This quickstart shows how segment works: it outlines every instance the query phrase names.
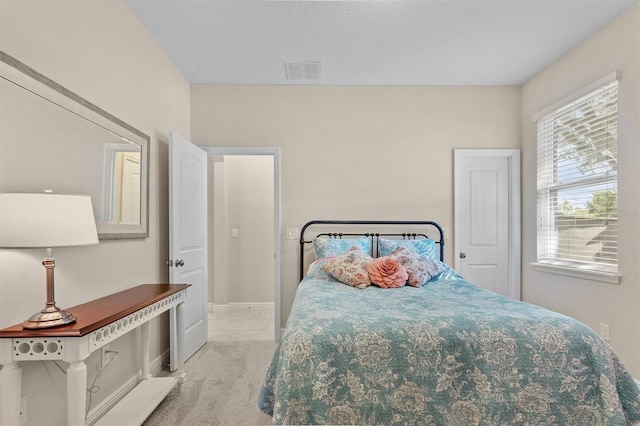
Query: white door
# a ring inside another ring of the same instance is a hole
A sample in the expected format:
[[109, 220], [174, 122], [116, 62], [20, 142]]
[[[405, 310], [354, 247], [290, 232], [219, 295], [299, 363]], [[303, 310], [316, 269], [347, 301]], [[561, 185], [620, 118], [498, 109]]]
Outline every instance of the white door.
[[186, 360], [207, 341], [208, 331], [207, 305], [208, 301], [207, 270], [207, 153], [190, 142], [171, 131], [169, 145], [169, 172], [170, 282], [192, 284], [187, 290], [186, 308], [182, 323], [183, 330], [178, 330], [178, 334], [183, 332], [181, 360]]
[[140, 172], [141, 168], [140, 163], [140, 152], [124, 152], [123, 155], [121, 195], [121, 218], [120, 222], [126, 224], [135, 224], [139, 222], [140, 218]]
[[454, 168], [455, 178], [455, 270], [470, 282], [478, 286], [520, 300], [520, 154], [518, 150], [470, 149], [455, 150]]

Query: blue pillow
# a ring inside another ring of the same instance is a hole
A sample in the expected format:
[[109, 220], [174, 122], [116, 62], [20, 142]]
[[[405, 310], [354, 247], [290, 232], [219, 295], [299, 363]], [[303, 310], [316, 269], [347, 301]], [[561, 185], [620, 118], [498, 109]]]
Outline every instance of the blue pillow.
[[315, 238], [313, 241], [316, 260], [328, 256], [338, 256], [348, 251], [351, 247], [355, 246], [361, 248], [366, 253], [371, 253], [371, 243], [370, 238], [366, 237], [351, 239], [327, 238]]
[[434, 240], [430, 239], [402, 240], [391, 240], [379, 238], [379, 257], [388, 256], [398, 247], [405, 247], [411, 249], [420, 255], [433, 260], [439, 260], [439, 258]]

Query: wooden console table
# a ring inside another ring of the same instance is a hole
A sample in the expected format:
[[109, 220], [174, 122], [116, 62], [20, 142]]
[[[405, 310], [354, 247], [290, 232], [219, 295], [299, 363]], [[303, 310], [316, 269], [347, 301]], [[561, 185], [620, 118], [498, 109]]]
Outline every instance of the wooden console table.
[[[21, 375], [20, 361], [62, 360], [70, 363], [67, 373], [67, 420], [69, 425], [85, 425], [87, 377], [87, 366], [84, 362], [91, 353], [137, 327], [141, 327], [142, 343], [142, 383], [147, 388], [168, 388], [167, 393], [175, 384], [176, 378], [152, 378], [150, 374], [149, 345], [149, 321], [170, 309], [170, 342], [171, 372], [181, 368], [183, 361], [181, 351], [183, 335], [176, 330], [182, 330], [187, 284], [145, 284], [98, 299], [69, 309], [77, 318], [76, 322], [63, 326], [38, 330], [24, 330], [20, 324], [0, 330], [0, 413], [0, 425], [20, 425]], [[111, 417], [117, 420], [117, 413]], [[149, 381], [159, 381], [151, 385]], [[136, 408], [143, 411], [143, 407]]]

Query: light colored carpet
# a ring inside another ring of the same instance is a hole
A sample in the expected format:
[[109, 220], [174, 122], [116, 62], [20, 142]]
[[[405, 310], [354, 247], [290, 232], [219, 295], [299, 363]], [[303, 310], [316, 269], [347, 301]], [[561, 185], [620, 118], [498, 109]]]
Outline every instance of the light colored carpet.
[[271, 417], [261, 412], [257, 407], [258, 395], [269, 363], [276, 347], [276, 341], [237, 341], [233, 342], [209, 342], [193, 355], [185, 364], [186, 381], [172, 391], [145, 422], [142, 426], [188, 425], [190, 426], [205, 425], [245, 426], [250, 425], [270, 425], [272, 421]]

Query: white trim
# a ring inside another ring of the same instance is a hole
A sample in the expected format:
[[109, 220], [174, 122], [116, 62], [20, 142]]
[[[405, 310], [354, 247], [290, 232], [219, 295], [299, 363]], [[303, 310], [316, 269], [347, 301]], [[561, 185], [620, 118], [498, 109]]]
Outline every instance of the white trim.
[[[237, 309], [254, 309], [254, 308], [258, 309], [268, 307], [274, 308], [274, 302], [231, 302], [226, 305], [230, 310]], [[217, 306], [222, 306], [220, 305], [214, 305]]]
[[557, 101], [551, 105], [539, 111], [533, 115], [533, 121], [535, 122], [564, 106], [569, 104], [594, 91], [608, 84], [621, 79], [621, 71], [613, 71], [573, 93]]
[[215, 313], [215, 314], [219, 313], [222, 315], [226, 315], [228, 312], [228, 305], [224, 304], [216, 304], [210, 303], [211, 308], [210, 312]]
[[86, 421], [86, 425], [92, 425], [105, 415], [113, 407], [136, 387], [141, 377], [141, 372], [139, 375], [133, 376], [115, 391], [97, 405], [87, 414]]
[[530, 263], [535, 269], [539, 271], [574, 277], [578, 278], [615, 284], [619, 284], [623, 275], [616, 273], [611, 273], [568, 266], [555, 264], [534, 262]]
[[269, 310], [273, 311], [275, 307], [275, 302], [231, 302], [227, 304], [219, 304], [209, 303], [209, 311], [213, 313], [220, 313], [224, 314], [228, 313], [237, 312], [245, 310]]
[[279, 156], [280, 152], [280, 148], [274, 147], [227, 147], [215, 146], [199, 145], [197, 146], [212, 156], [239, 155], [266, 155]]
[[276, 341], [280, 341], [281, 333], [280, 325], [281, 321], [281, 179], [280, 148], [268, 147], [234, 147], [206, 146], [198, 145], [210, 156], [239, 155], [268, 155], [273, 156], [274, 166], [274, 281], [274, 336]]
[[509, 160], [509, 182], [510, 200], [509, 223], [509, 251], [510, 255], [509, 262], [509, 281], [508, 296], [517, 300], [521, 300], [521, 208], [520, 203], [521, 199], [520, 168], [521, 170], [520, 149], [454, 149], [454, 259], [455, 269], [459, 271], [460, 263], [458, 253], [461, 246], [461, 237], [458, 231], [461, 227], [460, 216], [456, 210], [463, 204], [460, 198], [460, 179], [457, 175], [459, 163], [463, 155], [472, 155], [476, 157], [503, 157]]

